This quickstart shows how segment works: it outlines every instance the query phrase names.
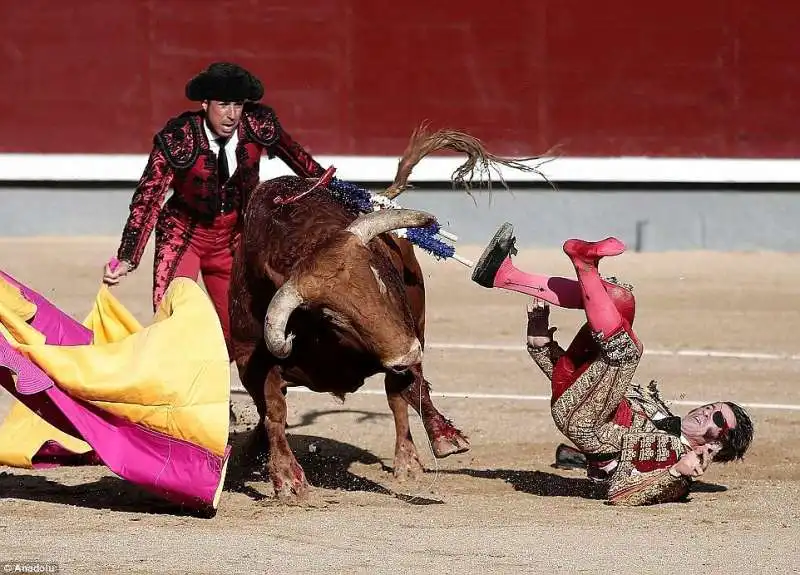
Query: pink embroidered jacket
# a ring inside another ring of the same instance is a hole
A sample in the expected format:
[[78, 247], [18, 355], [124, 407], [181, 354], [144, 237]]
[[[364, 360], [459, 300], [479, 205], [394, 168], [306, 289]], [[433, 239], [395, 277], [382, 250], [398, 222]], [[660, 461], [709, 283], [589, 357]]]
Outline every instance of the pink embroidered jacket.
[[204, 116], [202, 111], [190, 111], [170, 119], [154, 137], [153, 148], [130, 204], [130, 212], [123, 230], [117, 258], [129, 262], [134, 270], [139, 265], [142, 254], [158, 218], [165, 195], [171, 186], [174, 190], [169, 207], [185, 212], [187, 217], [209, 221], [220, 214], [243, 210], [246, 206], [249, 193], [259, 182], [259, 170], [261, 154], [266, 152], [270, 158], [279, 157], [298, 175], [304, 177], [319, 177], [325, 170], [281, 126], [274, 111], [265, 105], [247, 102], [244, 106], [238, 131], [239, 140], [236, 149], [237, 169], [221, 188], [218, 181], [216, 154], [211, 149], [203, 124]]

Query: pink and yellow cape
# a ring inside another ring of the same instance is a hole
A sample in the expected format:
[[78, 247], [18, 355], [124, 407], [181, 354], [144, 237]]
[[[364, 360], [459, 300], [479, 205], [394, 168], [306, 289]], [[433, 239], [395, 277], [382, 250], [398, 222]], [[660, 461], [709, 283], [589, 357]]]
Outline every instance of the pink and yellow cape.
[[176, 278], [167, 289], [151, 325], [144, 328], [103, 285], [99, 290], [92, 309], [81, 324], [32, 290], [0, 270], [0, 384], [18, 400], [0, 428], [0, 465], [32, 469], [57, 465], [103, 464], [117, 475], [175, 503], [203, 510], [217, 510], [231, 448], [228, 444], [229, 420], [230, 367], [222, 330], [210, 300], [197, 283], [187, 278]]

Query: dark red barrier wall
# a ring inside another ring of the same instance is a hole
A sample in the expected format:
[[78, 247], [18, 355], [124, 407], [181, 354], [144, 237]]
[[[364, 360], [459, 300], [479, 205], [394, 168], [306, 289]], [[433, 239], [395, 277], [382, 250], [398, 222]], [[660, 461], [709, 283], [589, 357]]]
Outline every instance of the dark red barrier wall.
[[153, 133], [167, 118], [192, 105], [182, 97], [185, 81], [213, 59], [231, 59], [251, 68], [265, 83], [268, 101], [291, 132], [317, 154], [400, 155], [413, 128], [426, 118], [435, 126], [468, 130], [502, 154], [539, 154], [558, 144], [563, 155], [616, 155], [780, 157], [800, 156], [800, 44], [796, 41], [800, 2], [784, 2], [779, 10], [753, 0], [676, 0], [669, 2], [558, 0], [459, 0], [384, 2], [373, 0], [201, 0], [83, 0], [74, 3], [45, 0], [0, 0], [0, 71], [0, 152], [147, 153]]

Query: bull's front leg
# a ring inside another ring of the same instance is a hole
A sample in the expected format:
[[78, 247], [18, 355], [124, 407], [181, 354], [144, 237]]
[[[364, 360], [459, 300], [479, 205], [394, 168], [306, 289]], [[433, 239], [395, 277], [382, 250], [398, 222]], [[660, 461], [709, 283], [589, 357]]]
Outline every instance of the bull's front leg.
[[424, 469], [413, 441], [410, 426], [408, 411], [408, 404], [400, 393], [392, 390], [393, 386], [387, 378], [386, 386], [387, 400], [394, 417], [396, 436], [395, 450], [393, 466], [393, 476], [401, 481], [409, 477], [416, 478]]
[[270, 371], [265, 383], [266, 413], [265, 424], [269, 445], [268, 471], [276, 496], [282, 499], [288, 499], [293, 497], [304, 498], [308, 493], [310, 489], [303, 470], [297, 461], [288, 443], [285, 432], [287, 413], [286, 399], [283, 391], [285, 383], [281, 375], [279, 366], [275, 366]]
[[422, 419], [425, 428], [432, 445], [434, 455], [438, 458], [443, 458], [453, 454], [460, 453], [468, 451], [470, 446], [468, 438], [437, 410], [430, 397], [430, 383], [425, 380], [420, 367], [411, 369], [414, 376], [413, 383], [401, 392], [403, 399], [416, 410]]

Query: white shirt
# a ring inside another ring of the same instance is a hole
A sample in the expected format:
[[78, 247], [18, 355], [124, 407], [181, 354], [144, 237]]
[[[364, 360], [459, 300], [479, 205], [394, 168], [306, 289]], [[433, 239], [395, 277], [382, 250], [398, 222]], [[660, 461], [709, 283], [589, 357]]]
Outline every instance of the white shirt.
[[[229, 172], [229, 176], [233, 176], [237, 168], [236, 147], [238, 143], [238, 125], [225, 145], [225, 150]], [[219, 145], [216, 141], [217, 135], [209, 128], [208, 123], [204, 121], [203, 124], [209, 143], [211, 151], [217, 156], [219, 155]]]

